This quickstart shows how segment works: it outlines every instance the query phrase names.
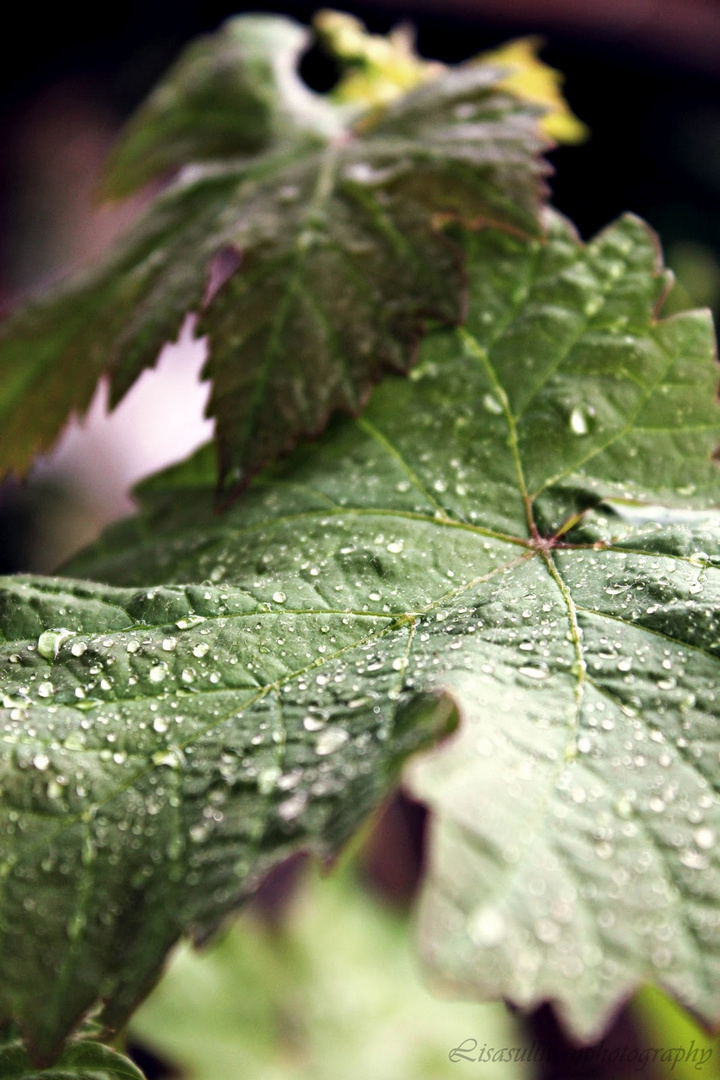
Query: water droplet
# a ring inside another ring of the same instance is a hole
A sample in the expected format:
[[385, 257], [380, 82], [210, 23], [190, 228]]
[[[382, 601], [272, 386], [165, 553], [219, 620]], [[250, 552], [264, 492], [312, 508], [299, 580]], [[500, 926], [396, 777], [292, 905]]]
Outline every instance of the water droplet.
[[303, 720], [303, 726], [306, 730], [311, 732], [321, 730], [325, 725], [325, 721], [320, 718], [310, 715], [306, 715]]
[[347, 742], [349, 737], [347, 731], [338, 727], [331, 727], [323, 731], [316, 743], [316, 754], [323, 756], [328, 755], [338, 750]]
[[708, 862], [707, 857], [694, 849], [685, 849], [679, 854], [679, 859], [682, 864], [691, 869], [703, 870], [707, 868]]
[[193, 655], [199, 658], [204, 657], [209, 652], [210, 648], [207, 642], [200, 642], [193, 647]]
[[283, 801], [278, 807], [278, 814], [280, 818], [286, 822], [290, 822], [299, 816], [303, 811], [307, 803], [307, 795], [302, 792], [298, 793]]
[[543, 667], [523, 666], [519, 668], [520, 673], [535, 680], [541, 680], [547, 678], [549, 674], [548, 668]]
[[167, 675], [167, 668], [163, 663], [152, 667], [149, 672], [149, 677], [150, 681], [157, 684], [163, 681]]
[[487, 412], [496, 415], [501, 415], [503, 411], [502, 404], [491, 394], [488, 393], [483, 396], [482, 401], [483, 406]]
[[165, 750], [156, 752], [151, 759], [156, 766], [163, 766], [175, 769], [181, 768], [185, 762], [184, 754], [178, 747], [172, 747]]
[[39, 637], [37, 643], [37, 652], [46, 659], [52, 662], [57, 656], [62, 643], [69, 638], [75, 635], [75, 631], [65, 628], [57, 628], [44, 631]]
[[588, 420], [585, 413], [581, 408], [576, 406], [571, 411], [569, 419], [569, 426], [572, 433], [578, 436], [582, 436], [587, 435], [589, 431]]
[[284, 604], [287, 598], [285, 593], [281, 591], [276, 591], [272, 597], [273, 601], [278, 604]]
[[698, 847], [704, 850], [709, 850], [715, 845], [717, 837], [715, 830], [708, 827], [703, 827], [696, 830], [694, 834], [694, 840]]
[[268, 795], [275, 789], [278, 780], [282, 774], [281, 769], [275, 765], [259, 770], [257, 778], [258, 789], [261, 795]]
[[485, 907], [473, 914], [468, 921], [468, 934], [473, 942], [482, 946], [498, 946], [503, 940], [506, 933], [506, 924], [503, 915], [493, 907]]
[[175, 625], [180, 629], [184, 630], [195, 626], [205, 621], [206, 621], [205, 617], [193, 614], [194, 615], [189, 615], [178, 620]]
[[615, 810], [618, 816], [624, 819], [628, 819], [633, 816], [634, 806], [634, 797], [628, 794], [619, 796], [615, 803]]
[[560, 928], [554, 920], [547, 918], [539, 919], [535, 927], [535, 933], [537, 938], [544, 943], [549, 944], [554, 944], [559, 940], [561, 932]]

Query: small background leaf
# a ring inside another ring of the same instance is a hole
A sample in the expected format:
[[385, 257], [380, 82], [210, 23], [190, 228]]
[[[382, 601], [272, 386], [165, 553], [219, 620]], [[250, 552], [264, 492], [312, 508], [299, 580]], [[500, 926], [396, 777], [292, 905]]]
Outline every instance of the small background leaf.
[[[449, 1051], [469, 1037], [496, 1047], [528, 1049], [524, 1034], [503, 1005], [462, 1004], [434, 998], [421, 985], [412, 953], [408, 921], [365, 893], [361, 883], [346, 872], [324, 880], [306, 879], [279, 929], [248, 913], [208, 952], [199, 954], [184, 946], [176, 952], [161, 983], [132, 1020], [132, 1037], [181, 1068], [190, 1080], [237, 1080], [237, 1076], [261, 1076], [265, 1080], [350, 1080], [446, 1080], [457, 1075], [458, 1064], [449, 1061]], [[529, 1064], [486, 1062], [482, 1072], [489, 1077], [524, 1080], [532, 1075]]]
[[320, 37], [345, 70], [333, 92], [333, 98], [338, 101], [377, 106], [385, 105], [422, 83], [441, 74], [446, 67], [442, 64], [422, 59], [415, 51], [412, 30], [408, 25], [399, 26], [387, 36], [369, 34], [361, 22], [353, 16], [340, 12], [327, 10], [318, 13], [312, 21]]
[[[664, 1048], [653, 1063], [663, 1077], [689, 1080], [700, 1073], [715, 1080], [720, 1074], [720, 1037], [713, 1037], [699, 1027], [690, 1017], [665, 995], [653, 987], [646, 987], [635, 996], [632, 1007], [635, 1018], [640, 1022], [648, 1047], [652, 1047], [647, 1059], [653, 1058], [653, 1051], [656, 1046]], [[657, 1058], [674, 1047], [673, 1059], [657, 1062]]]
[[480, 54], [477, 61], [511, 69], [500, 85], [520, 98], [546, 107], [547, 111], [541, 121], [542, 128], [549, 137], [561, 143], [581, 143], [589, 136], [588, 128], [573, 114], [562, 93], [563, 76], [538, 58], [543, 41], [535, 36], [513, 40], [496, 49]]

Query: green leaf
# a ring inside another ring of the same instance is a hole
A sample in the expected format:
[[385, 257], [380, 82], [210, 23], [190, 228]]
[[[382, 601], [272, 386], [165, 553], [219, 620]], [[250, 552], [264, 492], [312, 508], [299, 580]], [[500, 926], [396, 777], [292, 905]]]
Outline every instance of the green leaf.
[[47, 1068], [35, 1067], [28, 1056], [19, 1037], [10, 1031], [0, 1036], [0, 1076], [5, 1080], [144, 1080], [143, 1075], [132, 1062], [109, 1047], [90, 1040], [73, 1040], [68, 1044], [55, 1064]]
[[237, 906], [272, 866], [299, 848], [329, 859], [394, 785], [403, 758], [446, 728], [453, 706], [438, 708], [437, 697], [400, 694], [402, 660], [410, 632], [406, 619], [393, 648], [399, 666], [381, 665], [368, 687], [355, 687], [347, 662], [372, 666], [377, 636], [400, 624], [381, 610], [346, 614], [342, 604], [331, 609], [306, 590], [298, 611], [274, 587], [266, 603], [249, 589], [207, 585], [145, 589], [116, 589], [64, 579], [6, 579], [0, 592], [1, 626], [7, 643], [0, 651], [2, 714], [0, 841], [0, 1024], [14, 1017], [38, 1058], [50, 1058], [71, 1026], [101, 997], [105, 1003], [102, 1021], [116, 1030], [155, 982], [165, 954], [184, 930], [199, 941], [213, 931], [224, 913]]
[[408, 921], [367, 895], [355, 876], [337, 872], [328, 880], [306, 879], [278, 929], [273, 929], [250, 911], [206, 954], [180, 946], [156, 990], [132, 1019], [132, 1037], [184, 1071], [193, 1080], [237, 1080], [237, 1076], [260, 1076], [265, 1080], [355, 1080], [451, 1080], [459, 1068], [449, 1057], [450, 1050], [471, 1036], [490, 1046], [514, 1048], [510, 1060], [484, 1064], [484, 1075], [499, 1080], [523, 1080], [531, 1072], [524, 1033], [504, 1005], [442, 1001], [431, 995], [418, 980]]
[[[386, 370], [408, 371], [429, 319], [452, 325], [462, 318], [466, 288], [462, 252], [440, 229], [449, 218], [500, 223], [512, 230], [535, 232], [541, 192], [537, 110], [498, 90], [501, 73], [488, 66], [463, 64], [403, 96], [378, 115], [351, 112], [303, 89], [290, 66], [306, 37], [295, 23], [269, 16], [242, 16], [191, 49], [133, 122], [112, 163], [109, 183], [123, 193], [158, 169], [184, 160], [193, 165], [160, 197], [105, 264], [7, 320], [0, 335], [0, 421], [3, 431], [0, 471], [26, 469], [34, 453], [50, 445], [70, 413], [85, 411], [100, 376], [109, 375], [113, 406], [156, 359], [163, 344], [176, 337], [188, 313], [202, 313], [196, 332], [208, 337], [209, 356], [204, 373], [213, 385], [208, 410], [215, 416], [221, 481], [236, 489], [273, 458], [290, 450], [301, 436], [318, 434], [334, 410], [359, 413], [374, 383]], [[247, 93], [257, 105], [238, 112]]]
[[382, 795], [402, 757], [444, 726], [455, 704], [463, 720], [458, 736], [406, 770], [407, 783], [434, 811], [434, 831], [421, 931], [428, 960], [465, 993], [509, 999], [525, 1007], [550, 998], [577, 1036], [595, 1037], [618, 1002], [640, 983], [653, 979], [708, 1021], [720, 1019], [720, 915], [718, 716], [720, 561], [714, 451], [719, 435], [712, 328], [707, 312], [656, 320], [664, 287], [653, 236], [638, 219], [625, 218], [584, 248], [564, 221], [552, 218], [546, 243], [523, 241], [491, 229], [469, 240], [473, 302], [467, 327], [429, 337], [411, 378], [384, 381], [362, 419], [335, 422], [323, 439], [266, 472], [225, 516], [214, 513], [209, 452], [144, 486], [144, 512], [113, 530], [70, 569], [105, 584], [42, 578], [6, 579], [0, 597], [0, 685], [6, 698], [2, 811], [3, 891], [0, 1008], [49, 1047], [101, 992], [110, 1026], [121, 1021], [154, 979], [162, 956], [183, 926], [202, 937], [276, 859], [298, 845], [332, 849]]
[[261, 153], [282, 142], [310, 137], [324, 141], [343, 129], [343, 113], [322, 96], [311, 92], [296, 70], [302, 54], [309, 46], [308, 30], [292, 20], [276, 16], [252, 15], [230, 18], [216, 33], [196, 39], [183, 53], [128, 124], [106, 166], [104, 192], [111, 197], [124, 198], [157, 176], [192, 162], [209, 161]]
[[[706, 1067], [714, 1056], [715, 1060], [710, 1067], [710, 1075], [717, 1074], [717, 1056], [720, 1051], [720, 1039], [717, 1034], [711, 1035], [702, 1029], [682, 1010], [654, 987], [648, 986], [639, 993], [632, 1002], [633, 1019], [641, 1030], [645, 1046], [649, 1048], [645, 1061], [652, 1059], [656, 1070], [663, 1080], [688, 1080]], [[658, 1046], [662, 1048], [656, 1054], [654, 1048]]]

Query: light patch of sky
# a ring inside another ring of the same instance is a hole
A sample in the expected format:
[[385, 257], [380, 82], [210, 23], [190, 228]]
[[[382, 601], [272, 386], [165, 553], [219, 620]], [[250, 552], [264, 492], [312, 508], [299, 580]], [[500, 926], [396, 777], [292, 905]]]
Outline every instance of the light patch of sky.
[[57, 482], [71, 489], [75, 497], [90, 509], [99, 527], [132, 511], [135, 507], [129, 491], [141, 479], [185, 457], [213, 436], [214, 422], [203, 416], [211, 384], [199, 380], [206, 353], [206, 340], [193, 338], [193, 316], [188, 316], [177, 341], [164, 347], [154, 368], [143, 373], [128, 394], [112, 412], [107, 412], [108, 386], [104, 378], [99, 385], [87, 413], [82, 419], [72, 417], [52, 451], [38, 459], [33, 469], [33, 479]]

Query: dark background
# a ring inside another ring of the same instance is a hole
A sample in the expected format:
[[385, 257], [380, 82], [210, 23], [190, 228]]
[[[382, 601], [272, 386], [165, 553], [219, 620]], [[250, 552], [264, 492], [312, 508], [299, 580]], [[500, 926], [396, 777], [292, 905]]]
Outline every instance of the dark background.
[[[581, 148], [562, 148], [552, 156], [558, 172], [554, 184], [556, 205], [575, 219], [583, 234], [591, 233], [627, 208], [645, 215], [662, 233], [667, 247], [680, 240], [696, 240], [720, 251], [720, 7], [709, 0], [441, 0], [390, 4], [368, 1], [343, 5], [378, 31], [385, 31], [400, 19], [410, 17], [417, 27], [419, 48], [426, 56], [456, 61], [516, 34], [540, 33], [548, 39], [544, 58], [567, 75], [566, 91], [575, 110], [590, 127], [593, 139]], [[15, 30], [7, 40], [0, 72], [0, 118], [4, 136], [0, 150], [0, 203], [2, 246], [0, 253], [5, 280], [14, 283], [13, 257], [6, 238], [16, 233], [11, 211], [17, 183], [17, 140], [22, 137], [22, 124], [39, 100], [73, 91], [118, 124], [139, 102], [185, 42], [239, 10], [275, 10], [307, 20], [317, 5], [300, 3], [146, 2], [128, 0], [120, 5], [14, 5]], [[305, 66], [311, 81], [327, 83], [328, 69], [313, 56]]]

